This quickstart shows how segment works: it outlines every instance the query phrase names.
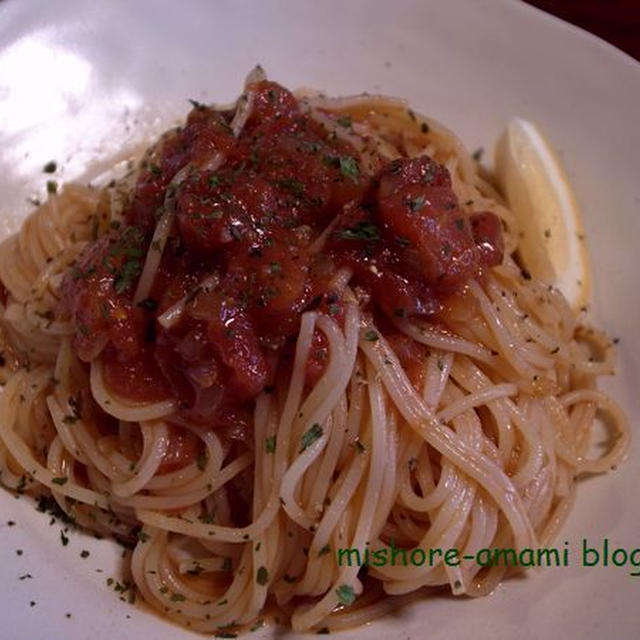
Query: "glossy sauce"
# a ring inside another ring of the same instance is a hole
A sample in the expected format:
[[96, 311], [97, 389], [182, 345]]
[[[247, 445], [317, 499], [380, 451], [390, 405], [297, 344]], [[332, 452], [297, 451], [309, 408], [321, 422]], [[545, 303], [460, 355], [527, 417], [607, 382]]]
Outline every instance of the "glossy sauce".
[[[369, 311], [384, 319], [380, 325], [412, 370], [420, 348], [393, 334], [393, 317], [432, 317], [441, 311], [444, 300], [487, 267], [502, 262], [501, 224], [491, 212], [467, 216], [459, 207], [447, 170], [426, 156], [389, 162], [373, 176], [364, 176], [356, 151], [309, 117], [289, 91], [267, 80], [250, 87], [254, 97], [254, 108], [238, 139], [230, 129], [232, 115], [196, 105], [183, 128], [169, 135], [141, 171], [125, 215], [126, 225], [116, 228], [87, 248], [63, 282], [63, 313], [72, 315], [76, 330], [73, 346], [81, 360], [103, 359], [106, 385], [116, 394], [138, 402], [176, 397], [182, 419], [223, 430], [232, 438], [244, 439], [249, 428], [251, 399], [274, 383], [277, 367], [288, 366], [302, 312], [315, 308], [341, 321], [344, 307], [329, 281], [342, 266], [354, 273], [349, 285], [357, 287]], [[157, 220], [167, 200], [167, 188], [174, 190], [175, 223], [149, 298], [136, 307], [132, 299]], [[307, 367], [307, 384], [312, 385], [322, 375], [328, 356], [326, 339], [317, 332]], [[155, 319], [184, 296], [189, 299], [177, 324], [165, 329]], [[313, 251], [312, 243], [331, 222], [333, 227], [321, 252]], [[206, 164], [217, 154], [224, 155], [224, 164], [214, 172]], [[217, 286], [205, 289], [198, 284], [213, 273], [217, 274]], [[169, 185], [177, 172], [186, 167], [186, 176], [178, 185]]]

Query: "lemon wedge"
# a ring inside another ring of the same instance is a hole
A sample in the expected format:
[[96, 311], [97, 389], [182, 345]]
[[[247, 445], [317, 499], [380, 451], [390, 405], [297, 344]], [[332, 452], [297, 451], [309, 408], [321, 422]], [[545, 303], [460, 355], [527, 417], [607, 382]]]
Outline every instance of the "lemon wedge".
[[516, 218], [520, 228], [518, 251], [521, 264], [533, 277], [556, 287], [564, 294], [572, 308], [576, 310], [585, 305], [589, 299], [591, 287], [591, 271], [581, 216], [576, 200], [560, 163], [549, 144], [534, 124], [524, 119], [516, 117], [509, 122], [496, 147], [495, 167], [498, 184]]

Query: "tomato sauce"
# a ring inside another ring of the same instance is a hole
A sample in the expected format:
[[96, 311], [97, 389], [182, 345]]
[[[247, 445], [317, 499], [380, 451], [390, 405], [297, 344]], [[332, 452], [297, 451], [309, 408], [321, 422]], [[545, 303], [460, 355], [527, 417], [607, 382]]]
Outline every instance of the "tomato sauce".
[[[291, 93], [274, 82], [262, 81], [249, 87], [254, 99], [251, 114], [238, 138], [231, 129], [233, 112], [220, 112], [196, 103], [184, 126], [166, 137], [142, 169], [125, 213], [126, 223], [90, 245], [64, 279], [62, 309], [72, 317], [76, 331], [73, 347], [82, 361], [103, 357], [106, 385], [119, 395], [140, 402], [176, 397], [182, 419], [222, 430], [239, 440], [247, 437], [251, 399], [273, 383], [277, 368], [290, 359], [302, 312], [314, 308], [342, 322], [344, 307], [329, 281], [342, 266], [352, 270], [351, 285], [359, 288], [369, 310], [381, 317], [433, 317], [442, 310], [444, 301], [487, 267], [501, 263], [503, 250], [500, 221], [490, 211], [470, 216], [460, 209], [448, 171], [427, 156], [390, 161], [373, 176], [365, 175], [356, 150], [313, 120]], [[170, 188], [176, 218], [150, 296], [137, 305], [131, 300], [160, 214]], [[322, 375], [328, 355], [326, 339], [317, 332], [307, 367], [307, 384], [312, 384]], [[186, 296], [185, 312], [168, 328], [157, 322], [158, 315]], [[382, 323], [412, 370], [416, 355], [387, 321]], [[332, 223], [332, 229], [321, 252], [312, 248], [313, 241]], [[216, 285], [204, 288], [198, 284], [215, 272]], [[216, 170], [211, 168], [210, 160], [218, 154], [225, 160]], [[179, 458], [193, 457], [186, 439], [180, 446], [186, 453]], [[180, 169], [185, 169], [183, 181], [170, 183]]]

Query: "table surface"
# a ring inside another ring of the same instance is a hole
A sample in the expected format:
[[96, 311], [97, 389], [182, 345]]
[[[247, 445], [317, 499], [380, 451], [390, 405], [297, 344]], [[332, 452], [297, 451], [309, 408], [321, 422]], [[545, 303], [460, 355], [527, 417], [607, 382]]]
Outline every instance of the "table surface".
[[636, 0], [524, 0], [529, 4], [533, 5], [566, 21], [574, 24], [604, 39], [640, 61], [640, 2]]

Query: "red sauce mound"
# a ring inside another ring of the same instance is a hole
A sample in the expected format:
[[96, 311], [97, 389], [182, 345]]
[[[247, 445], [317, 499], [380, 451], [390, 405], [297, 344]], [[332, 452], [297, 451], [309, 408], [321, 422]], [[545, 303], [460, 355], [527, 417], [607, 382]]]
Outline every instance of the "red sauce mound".
[[[216, 428], [236, 439], [246, 439], [250, 421], [250, 401], [274, 380], [275, 369], [290, 360], [302, 312], [314, 308], [342, 322], [343, 303], [330, 287], [330, 279], [343, 266], [353, 271], [352, 285], [360, 287], [372, 312], [387, 317], [430, 317], [442, 310], [443, 300], [487, 267], [501, 263], [503, 250], [500, 221], [490, 211], [470, 216], [461, 211], [447, 170], [426, 156], [390, 162], [373, 177], [364, 175], [356, 150], [311, 119], [289, 91], [267, 80], [247, 88], [253, 95], [253, 111], [238, 138], [230, 130], [233, 114], [195, 105], [184, 127], [168, 136], [142, 170], [126, 211], [126, 224], [88, 247], [64, 279], [62, 309], [72, 317], [76, 331], [73, 346], [79, 358], [88, 362], [99, 356], [104, 360], [105, 383], [115, 393], [135, 401], [150, 401], [171, 397], [178, 399], [180, 419]], [[134, 306], [132, 299], [158, 217], [164, 207], [175, 206], [175, 221], [149, 298]], [[307, 382], [312, 385], [322, 374], [328, 354], [325, 338], [318, 332], [307, 367]], [[186, 305], [178, 320], [166, 329], [156, 318], [186, 296]], [[414, 354], [386, 322], [389, 336], [412, 367]], [[331, 222], [333, 227], [321, 252], [312, 249], [312, 243]], [[191, 443], [180, 439], [181, 458], [193, 457]], [[209, 287], [200, 286], [211, 274], [217, 274]], [[170, 184], [182, 168], [183, 180]]]

